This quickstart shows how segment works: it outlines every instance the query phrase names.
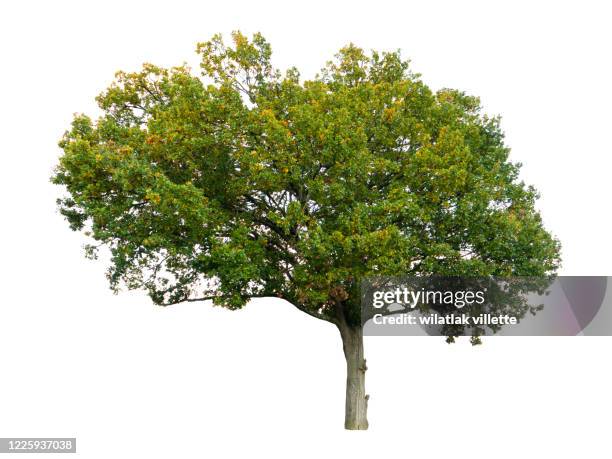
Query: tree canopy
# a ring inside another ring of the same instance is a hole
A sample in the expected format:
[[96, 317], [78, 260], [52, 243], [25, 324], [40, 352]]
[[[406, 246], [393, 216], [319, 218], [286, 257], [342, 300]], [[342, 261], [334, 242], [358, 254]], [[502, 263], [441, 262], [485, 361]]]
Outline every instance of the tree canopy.
[[538, 193], [519, 179], [519, 164], [511, 163], [498, 118], [483, 114], [479, 99], [454, 89], [431, 90], [397, 52], [367, 52], [351, 44], [341, 49], [315, 78], [304, 81], [295, 67], [282, 73], [271, 65], [271, 47], [259, 33], [249, 39], [236, 31], [229, 46], [218, 35], [196, 47], [201, 59], [201, 75], [184, 66], [167, 69], [146, 63], [137, 73], [117, 72], [115, 82], [96, 99], [103, 113], [97, 120], [78, 114], [59, 144], [64, 151], [52, 180], [68, 191], [57, 204], [73, 230], [84, 230], [93, 240], [87, 254], [94, 256], [97, 246], [108, 246], [112, 255], [108, 275], [112, 288], [146, 289], [155, 303], [162, 305], [210, 299], [216, 304], [233, 309], [242, 307], [251, 297], [272, 296], [283, 298], [310, 315], [333, 322], [359, 323], [359, 281], [367, 276], [394, 275], [538, 276], [555, 271], [559, 263], [559, 244], [545, 229], [534, 205]]

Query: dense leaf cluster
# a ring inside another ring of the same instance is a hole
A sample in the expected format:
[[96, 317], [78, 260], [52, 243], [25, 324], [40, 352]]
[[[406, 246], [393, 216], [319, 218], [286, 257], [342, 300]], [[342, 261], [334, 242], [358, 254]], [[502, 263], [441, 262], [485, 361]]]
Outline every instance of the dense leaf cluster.
[[272, 67], [270, 45], [257, 33], [251, 40], [235, 32], [232, 46], [226, 46], [219, 35], [198, 46], [202, 73], [197, 77], [186, 66], [168, 69], [147, 64], [137, 73], [118, 72], [115, 82], [97, 99], [104, 114], [97, 121], [79, 114], [59, 144], [64, 151], [52, 181], [65, 186], [68, 194], [58, 204], [73, 229], [87, 231], [97, 244], [109, 247], [113, 258], [108, 274], [112, 287], [145, 288], [158, 305], [212, 298], [216, 304], [238, 309], [254, 296], [279, 296], [315, 317], [336, 321], [340, 311], [349, 322], [358, 322], [360, 280], [365, 276], [430, 274], [479, 276], [494, 275], [538, 276], [555, 270], [559, 262], [559, 243], [545, 230], [533, 204], [538, 194], [518, 180], [519, 166], [509, 161], [498, 119], [483, 115], [478, 99], [452, 89], [431, 91], [398, 52], [368, 53], [352, 45], [343, 48], [315, 79], [302, 81], [296, 68], [282, 73]]

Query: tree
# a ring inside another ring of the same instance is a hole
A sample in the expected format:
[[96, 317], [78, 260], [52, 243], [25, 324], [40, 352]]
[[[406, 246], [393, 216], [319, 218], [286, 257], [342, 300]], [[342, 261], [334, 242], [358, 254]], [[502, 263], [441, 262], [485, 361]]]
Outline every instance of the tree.
[[454, 89], [430, 90], [398, 52], [367, 53], [352, 44], [342, 48], [314, 79], [303, 82], [295, 67], [282, 73], [271, 66], [271, 47], [259, 33], [250, 40], [237, 31], [228, 47], [219, 35], [196, 47], [201, 59], [201, 75], [196, 77], [186, 65], [169, 69], [146, 64], [139, 73], [117, 72], [115, 82], [96, 99], [104, 114], [96, 120], [78, 114], [58, 145], [64, 150], [51, 181], [66, 187], [67, 193], [57, 204], [73, 230], [84, 230], [95, 242], [87, 247], [87, 254], [95, 258], [98, 246], [108, 247], [112, 256], [107, 275], [112, 288], [146, 289], [156, 305], [208, 300], [230, 309], [242, 308], [250, 298], [273, 296], [284, 299], [306, 314], [335, 324], [340, 332], [347, 364], [346, 429], [367, 429], [364, 356], [359, 291], [360, 280], [373, 275], [540, 275], [555, 271], [559, 262], [559, 243], [545, 230], [534, 204], [538, 194], [518, 180], [519, 165], [510, 162], [498, 118], [482, 115], [479, 100]]

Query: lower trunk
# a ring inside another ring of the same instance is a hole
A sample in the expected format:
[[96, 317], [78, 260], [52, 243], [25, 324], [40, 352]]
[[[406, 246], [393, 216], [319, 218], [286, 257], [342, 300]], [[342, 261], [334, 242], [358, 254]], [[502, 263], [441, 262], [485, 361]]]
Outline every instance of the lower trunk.
[[346, 402], [345, 407], [345, 429], [354, 430], [366, 430], [368, 427], [367, 414], [368, 396], [365, 392], [365, 383], [366, 361], [364, 357], [363, 338], [363, 328], [360, 326], [350, 326], [346, 323], [339, 327], [343, 343], [343, 348], [346, 360], [347, 366]]

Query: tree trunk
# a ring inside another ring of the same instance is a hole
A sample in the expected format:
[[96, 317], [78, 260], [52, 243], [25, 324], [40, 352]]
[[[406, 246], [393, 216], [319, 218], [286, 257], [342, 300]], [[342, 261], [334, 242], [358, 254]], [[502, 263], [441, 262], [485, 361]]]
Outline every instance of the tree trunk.
[[367, 369], [364, 357], [363, 338], [363, 329], [361, 325], [355, 326], [350, 326], [343, 322], [339, 327], [343, 343], [343, 348], [346, 360], [347, 368], [346, 398], [345, 411], [345, 429], [354, 430], [366, 430], [368, 427], [367, 414], [368, 396], [365, 392], [365, 373]]

